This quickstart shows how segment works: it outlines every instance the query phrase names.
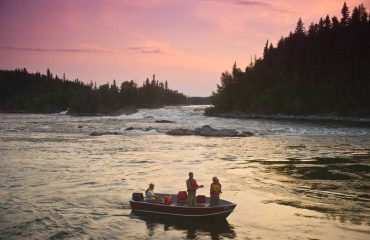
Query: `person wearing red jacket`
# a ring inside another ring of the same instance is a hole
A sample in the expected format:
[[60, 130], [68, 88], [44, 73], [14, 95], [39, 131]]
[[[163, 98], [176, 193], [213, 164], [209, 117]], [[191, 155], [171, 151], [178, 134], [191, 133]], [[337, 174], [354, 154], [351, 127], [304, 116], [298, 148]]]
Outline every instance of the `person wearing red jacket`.
[[191, 172], [189, 172], [189, 178], [186, 182], [188, 195], [187, 202], [188, 206], [195, 206], [196, 198], [196, 190], [203, 187], [203, 185], [198, 185], [196, 181], [193, 177], [193, 173]]

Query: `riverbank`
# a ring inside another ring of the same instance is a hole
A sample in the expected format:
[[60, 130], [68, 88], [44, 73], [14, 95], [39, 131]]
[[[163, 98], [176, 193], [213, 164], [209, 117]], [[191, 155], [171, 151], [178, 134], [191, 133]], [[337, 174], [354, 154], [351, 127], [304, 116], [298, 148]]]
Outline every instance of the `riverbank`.
[[121, 109], [113, 111], [99, 112], [86, 113], [82, 112], [74, 112], [66, 111], [65, 115], [76, 116], [115, 116], [126, 115], [130, 115], [135, 113], [139, 111], [138, 110], [137, 108], [124, 108], [126, 109]]
[[259, 119], [278, 120], [301, 121], [327, 122], [340, 123], [345, 123], [358, 124], [365, 125], [370, 127], [370, 116], [361, 117], [353, 116], [341, 116], [333, 114], [316, 114], [300, 115], [278, 114], [258, 114], [254, 113], [234, 112], [222, 112], [212, 111], [205, 109], [205, 115], [211, 117], [233, 118], [242, 119]]
[[121, 109], [112, 111], [107, 111], [87, 112], [72, 112], [68, 109], [63, 111], [61, 110], [55, 111], [37, 111], [17, 110], [0, 110], [0, 113], [9, 114], [57, 114], [75, 116], [85, 116], [89, 117], [89, 116], [93, 117], [100, 116], [111, 116], [130, 115], [135, 113], [139, 111], [138, 110], [137, 108], [123, 108], [125, 109]]

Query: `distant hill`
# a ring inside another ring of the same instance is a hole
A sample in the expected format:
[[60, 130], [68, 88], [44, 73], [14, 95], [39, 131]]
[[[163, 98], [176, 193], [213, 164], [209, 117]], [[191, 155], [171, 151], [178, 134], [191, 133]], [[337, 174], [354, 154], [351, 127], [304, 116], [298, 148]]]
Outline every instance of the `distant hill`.
[[104, 84], [97, 87], [94, 83], [87, 84], [83, 83], [77, 79], [73, 81], [53, 75], [48, 68], [46, 75], [38, 73], [28, 73], [26, 69], [17, 69], [15, 70], [0, 70], [0, 112], [46, 113], [54, 113], [69, 109], [69, 113], [74, 114], [119, 114], [122, 110], [135, 109], [141, 107], [160, 107], [166, 105], [171, 105], [186, 104], [187, 100], [185, 95], [174, 90], [169, 89], [167, 82], [163, 83], [156, 80], [154, 74], [152, 80], [147, 79], [140, 88], [134, 81], [125, 81], [118, 87], [115, 81], [111, 84]]
[[267, 41], [264, 50], [263, 58], [256, 59], [243, 71], [234, 64], [231, 72], [222, 72], [221, 81], [212, 97], [214, 107], [207, 110], [208, 114], [235, 112], [262, 114], [293, 114], [297, 115], [316, 114], [357, 115], [355, 116], [370, 115], [370, 22], [369, 15], [362, 4], [354, 8], [351, 14], [345, 2], [344, 2], [341, 19], [328, 16], [320, 19], [318, 23], [311, 23], [307, 31], [301, 19], [298, 21], [295, 31], [290, 33], [288, 37], [282, 37], [275, 47]]

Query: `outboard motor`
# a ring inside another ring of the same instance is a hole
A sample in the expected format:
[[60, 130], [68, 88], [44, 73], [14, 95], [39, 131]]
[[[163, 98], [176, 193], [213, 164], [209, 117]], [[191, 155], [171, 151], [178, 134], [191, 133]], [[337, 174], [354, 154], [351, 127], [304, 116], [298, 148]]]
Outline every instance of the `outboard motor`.
[[142, 193], [133, 193], [132, 196], [132, 200], [137, 201], [143, 201], [144, 199], [144, 197]]

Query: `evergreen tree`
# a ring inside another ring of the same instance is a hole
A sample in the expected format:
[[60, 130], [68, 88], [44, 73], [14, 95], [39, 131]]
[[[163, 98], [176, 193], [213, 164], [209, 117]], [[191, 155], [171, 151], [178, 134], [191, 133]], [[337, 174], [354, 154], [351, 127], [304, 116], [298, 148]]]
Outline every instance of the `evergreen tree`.
[[359, 12], [360, 18], [361, 23], [366, 24], [367, 22], [368, 14], [366, 10], [366, 9], [363, 4], [360, 4], [358, 8]]
[[270, 53], [273, 49], [274, 48], [272, 43], [270, 43], [269, 49]]
[[318, 28], [319, 32], [320, 32], [324, 31], [325, 27], [324, 21], [321, 17], [319, 21]]
[[304, 26], [304, 25], [301, 18], [299, 18], [299, 19], [296, 26], [295, 33], [298, 34], [304, 34], [305, 31]]
[[269, 40], [267, 40], [264, 48], [263, 55], [265, 58], [267, 54], [267, 53], [269, 49], [268, 46], [269, 48]]
[[353, 25], [357, 26], [359, 25], [361, 20], [360, 17], [360, 12], [358, 8], [356, 6], [353, 10], [351, 19], [350, 23]]
[[335, 15], [332, 19], [332, 21], [333, 29], [334, 29], [338, 28], [339, 24], [340, 24], [338, 19]]
[[47, 68], [47, 72], [46, 75], [48, 79], [52, 79], [53, 77], [53, 76], [49, 68]]
[[309, 27], [308, 34], [311, 36], [313, 36], [317, 34], [318, 30], [318, 25], [313, 23], [311, 23]]
[[346, 3], [347, 2], [344, 2], [341, 12], [342, 14], [341, 23], [343, 26], [347, 26], [350, 20], [349, 17], [349, 13], [350, 15], [349, 9]]
[[111, 91], [115, 92], [116, 93], [120, 92], [119, 91], [118, 87], [117, 86], [116, 81], [114, 78], [113, 83], [111, 86]]
[[324, 21], [324, 27], [326, 30], [330, 30], [331, 26], [331, 21], [329, 15], [327, 15]]

